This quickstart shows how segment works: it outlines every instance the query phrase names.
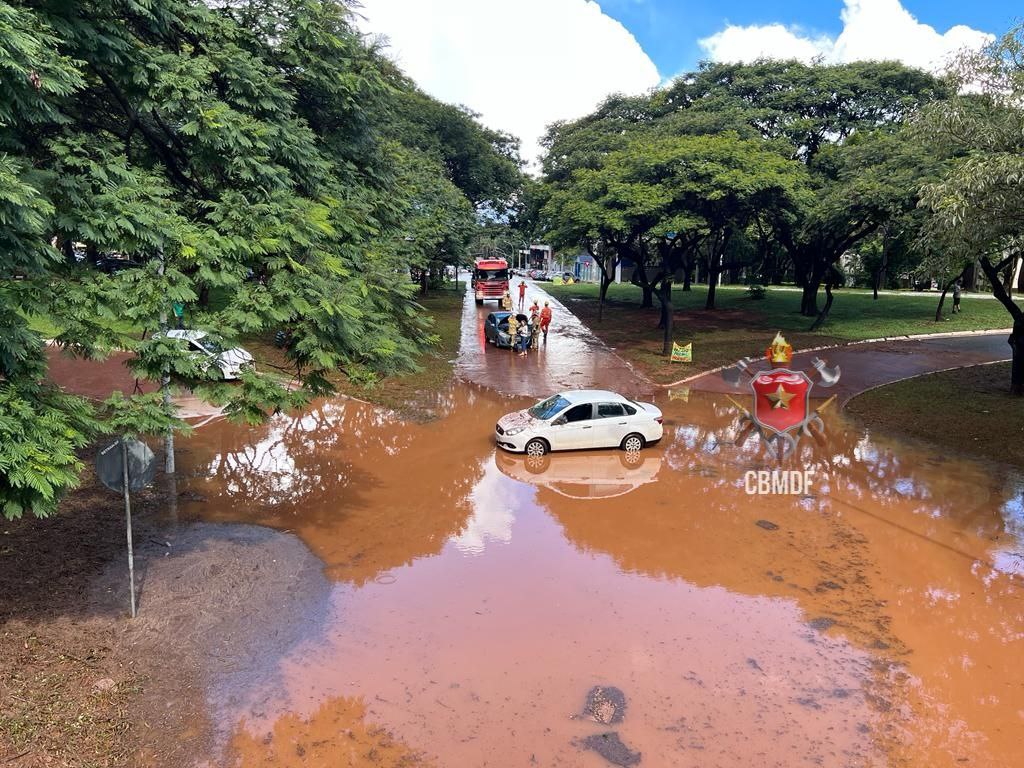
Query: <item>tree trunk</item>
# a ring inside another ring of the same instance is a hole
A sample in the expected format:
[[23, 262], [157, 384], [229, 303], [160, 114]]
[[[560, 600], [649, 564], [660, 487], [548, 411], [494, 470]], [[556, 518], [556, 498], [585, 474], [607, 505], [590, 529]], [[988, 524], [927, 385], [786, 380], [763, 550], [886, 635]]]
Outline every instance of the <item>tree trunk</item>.
[[818, 314], [814, 322], [809, 329], [811, 331], [816, 331], [824, 322], [827, 318], [833, 302], [832, 284], [830, 280], [825, 283], [826, 300], [825, 305]]
[[717, 273], [709, 270], [708, 279], [708, 289], [705, 306], [705, 310], [714, 310], [715, 308], [717, 277]]
[[603, 308], [605, 301], [608, 288], [611, 282], [611, 276], [606, 272], [602, 270], [599, 291], [599, 299], [598, 322], [601, 322], [603, 318]]
[[641, 308], [653, 308], [653, 298], [654, 290], [649, 282], [641, 282], [642, 294], [642, 299]]
[[663, 355], [670, 356], [672, 349], [674, 312], [672, 304], [672, 279], [669, 277], [662, 281], [657, 292], [657, 294], [661, 307], [661, 319], [659, 327], [663, 328]]
[[687, 292], [691, 290], [693, 270], [693, 263], [687, 263], [684, 267], [683, 275], [684, 279], [682, 290]]
[[1008, 257], [997, 265], [993, 265], [984, 257], [977, 262], [989, 281], [993, 294], [1007, 310], [1013, 319], [1012, 331], [1007, 340], [1012, 350], [1011, 361], [1011, 375], [1010, 394], [1014, 396], [1024, 396], [1024, 310], [1014, 303], [1009, 294], [1005, 291], [1001, 282], [999, 272], [1010, 263], [1015, 262], [1015, 257]]
[[672, 276], [668, 275], [662, 279], [658, 286], [657, 293], [660, 305], [660, 314], [658, 326], [659, 329], [664, 329], [666, 321], [666, 298], [671, 305]]
[[1012, 331], [1008, 341], [1012, 351], [1011, 364], [1011, 376], [1010, 395], [1017, 397], [1024, 396], [1024, 318], [1018, 318], [1014, 322]]
[[821, 284], [821, 279], [814, 276], [809, 276], [803, 288], [801, 302], [800, 313], [805, 316], [810, 317], [814, 317], [818, 315], [817, 293]]

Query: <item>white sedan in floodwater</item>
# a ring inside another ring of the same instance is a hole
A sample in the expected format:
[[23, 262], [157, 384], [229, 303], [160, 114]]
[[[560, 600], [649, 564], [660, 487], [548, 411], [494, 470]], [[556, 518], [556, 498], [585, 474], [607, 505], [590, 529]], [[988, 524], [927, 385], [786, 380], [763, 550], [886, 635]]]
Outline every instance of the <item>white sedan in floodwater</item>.
[[498, 445], [508, 450], [535, 456], [544, 455], [549, 451], [615, 447], [628, 451], [637, 451], [663, 437], [662, 411], [652, 404], [637, 402], [614, 392], [601, 390], [577, 390], [556, 394], [527, 409], [505, 415], [496, 423], [495, 436]]

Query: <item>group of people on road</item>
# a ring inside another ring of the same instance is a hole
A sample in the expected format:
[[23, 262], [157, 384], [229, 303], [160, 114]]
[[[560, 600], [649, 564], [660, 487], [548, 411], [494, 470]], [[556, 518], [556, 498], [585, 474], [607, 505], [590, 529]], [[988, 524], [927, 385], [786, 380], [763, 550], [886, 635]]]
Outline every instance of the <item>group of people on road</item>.
[[[512, 341], [511, 349], [520, 356], [526, 356], [530, 348], [536, 348], [541, 334], [545, 344], [552, 317], [552, 311], [547, 300], [542, 309], [538, 300], [534, 299], [529, 309], [529, 318], [525, 321], [519, 319], [523, 314], [518, 314], [512, 310], [512, 302], [510, 294], [506, 292], [502, 302], [503, 307], [512, 313], [508, 317], [509, 329], [509, 335]], [[526, 281], [520, 281], [518, 288], [518, 308], [520, 313], [524, 312], [526, 301]]]

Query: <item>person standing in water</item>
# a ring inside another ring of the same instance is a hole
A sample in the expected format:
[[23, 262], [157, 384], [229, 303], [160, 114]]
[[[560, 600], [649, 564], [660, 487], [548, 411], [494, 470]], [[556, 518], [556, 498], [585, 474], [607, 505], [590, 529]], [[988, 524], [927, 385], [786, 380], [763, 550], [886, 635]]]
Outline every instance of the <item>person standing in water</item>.
[[525, 281], [521, 281], [518, 287], [519, 294], [518, 307], [521, 311], [525, 305], [525, 296], [527, 287]]
[[549, 305], [549, 302], [545, 301], [544, 306], [540, 313], [540, 327], [543, 334], [543, 339], [546, 344], [548, 332], [552, 317], [552, 311]]
[[518, 343], [518, 329], [519, 323], [514, 312], [508, 316], [508, 333], [510, 341], [510, 348], [513, 352], [516, 350]]
[[531, 347], [536, 348], [539, 342], [539, 337], [540, 309], [538, 301], [535, 299], [530, 308]]
[[530, 342], [530, 326], [525, 322], [521, 322], [518, 327], [518, 340], [519, 356], [527, 356]]

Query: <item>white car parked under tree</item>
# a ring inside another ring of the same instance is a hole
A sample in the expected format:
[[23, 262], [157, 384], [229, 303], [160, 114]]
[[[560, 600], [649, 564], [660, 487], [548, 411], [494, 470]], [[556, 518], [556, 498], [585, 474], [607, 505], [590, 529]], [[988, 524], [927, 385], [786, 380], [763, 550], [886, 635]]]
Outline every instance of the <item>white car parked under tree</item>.
[[243, 348], [237, 347], [226, 349], [202, 331], [194, 330], [175, 329], [166, 331], [167, 337], [179, 340], [183, 343], [187, 343], [189, 350], [202, 359], [206, 360], [207, 364], [217, 368], [225, 380], [238, 379], [243, 368], [253, 366], [253, 356]]
[[498, 422], [495, 431], [496, 442], [501, 448], [530, 455], [543, 455], [549, 451], [614, 447], [633, 452], [661, 439], [663, 431], [661, 410], [652, 404], [638, 402], [613, 392], [601, 390], [578, 390], [556, 394], [528, 409], [504, 415]]

